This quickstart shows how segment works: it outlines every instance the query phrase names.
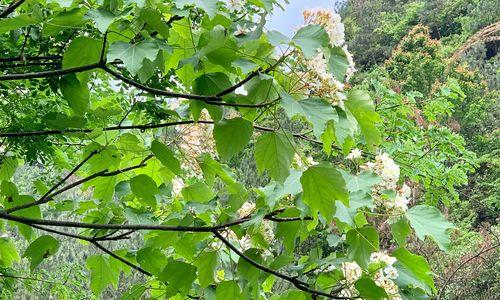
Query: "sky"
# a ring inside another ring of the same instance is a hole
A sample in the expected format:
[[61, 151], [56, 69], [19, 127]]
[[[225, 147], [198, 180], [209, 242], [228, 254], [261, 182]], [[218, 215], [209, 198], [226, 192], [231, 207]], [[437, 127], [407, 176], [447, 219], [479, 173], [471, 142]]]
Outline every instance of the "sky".
[[320, 7], [328, 8], [333, 9], [334, 5], [338, 0], [289, 0], [290, 4], [285, 6], [285, 12], [278, 8], [275, 8], [275, 11], [273, 15], [269, 17], [269, 20], [266, 25], [266, 28], [270, 30], [276, 30], [290, 37], [292, 36], [296, 28], [302, 24], [303, 20], [302, 15], [302, 11], [307, 8]]

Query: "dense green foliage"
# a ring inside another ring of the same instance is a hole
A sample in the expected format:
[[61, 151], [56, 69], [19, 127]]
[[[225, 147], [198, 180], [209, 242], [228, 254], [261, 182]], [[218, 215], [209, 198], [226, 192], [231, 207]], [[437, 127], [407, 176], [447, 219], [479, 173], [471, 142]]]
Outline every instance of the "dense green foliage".
[[[493, 67], [481, 73], [447, 64], [446, 58], [473, 32], [495, 21], [495, 15], [481, 14], [477, 9], [493, 10], [492, 1], [476, 1], [475, 7], [460, 1], [445, 1], [444, 8], [433, 1], [348, 1], [341, 9], [346, 24], [347, 48], [339, 15], [323, 9], [304, 12], [305, 23], [291, 38], [265, 28], [266, 16], [281, 5], [273, 0], [223, 1], [172, 0], [38, 1], [27, 0], [4, 6], [0, 16], [0, 284], [0, 298], [19, 298], [35, 292], [45, 298], [78, 299], [319, 299], [425, 299], [448, 294], [447, 284], [453, 285], [444, 264], [482, 245], [495, 249], [493, 238], [475, 231], [484, 220], [496, 224], [498, 213], [498, 129], [496, 80], [491, 77]], [[360, 69], [371, 71], [356, 73], [350, 49]], [[447, 281], [434, 277], [443, 272]], [[476, 243], [463, 247], [468, 238]], [[495, 226], [487, 226], [493, 237]]]

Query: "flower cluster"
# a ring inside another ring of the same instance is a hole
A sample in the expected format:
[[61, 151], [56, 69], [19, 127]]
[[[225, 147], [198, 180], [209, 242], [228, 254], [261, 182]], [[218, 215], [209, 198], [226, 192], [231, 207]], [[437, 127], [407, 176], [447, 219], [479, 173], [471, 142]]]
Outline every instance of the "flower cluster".
[[246, 2], [246, 0], [228, 0], [227, 5], [228, 9], [232, 12], [238, 12], [242, 10]]
[[[324, 52], [320, 51], [313, 59], [305, 59], [303, 56], [298, 58], [299, 62], [305, 67], [306, 71], [299, 74], [303, 85], [302, 89], [309, 93], [329, 100], [332, 104], [342, 106], [345, 96], [341, 93], [344, 89], [344, 84], [340, 80], [335, 78], [328, 69], [328, 63]], [[342, 47], [349, 64], [346, 74], [346, 80], [348, 80], [356, 70], [352, 56], [347, 49], [345, 42], [344, 25], [341, 21], [340, 15], [335, 13], [331, 10], [319, 8], [308, 9], [303, 11], [303, 15], [305, 24], [314, 24], [322, 26], [328, 34], [331, 46], [336, 47]]]
[[313, 157], [309, 156], [304, 160], [300, 155], [296, 153], [294, 156], [293, 163], [293, 165], [296, 169], [304, 171], [310, 166], [313, 166], [319, 163], [316, 161], [315, 161]]
[[[382, 182], [374, 186], [372, 193], [376, 205], [381, 208], [384, 208], [389, 211], [399, 213], [406, 211], [411, 197], [411, 190], [405, 183], [399, 188], [397, 184], [400, 176], [400, 168], [387, 153], [383, 153], [376, 156], [375, 162], [368, 162], [361, 167], [361, 169], [373, 172], [379, 176], [382, 180]], [[392, 199], [383, 193], [387, 190], [393, 190], [396, 192], [396, 196]]]
[[374, 278], [375, 283], [380, 287], [384, 289], [389, 297], [387, 299], [393, 300], [397, 300], [401, 299], [398, 288], [394, 281], [392, 281], [398, 277], [398, 271], [392, 266], [396, 262], [396, 258], [390, 256], [385, 253], [381, 252], [372, 253], [370, 258], [370, 262], [375, 263], [381, 263], [385, 266], [376, 272]]
[[316, 24], [322, 26], [326, 31], [329, 35], [330, 41], [332, 45], [337, 46], [341, 46], [345, 41], [345, 36], [344, 32], [345, 28], [343, 23], [341, 22], [341, 18], [339, 14], [335, 13], [331, 10], [326, 9], [322, 8], [315, 8], [311, 9], [307, 9], [302, 12], [305, 24]]
[[347, 287], [340, 292], [340, 296], [345, 297], [357, 297], [358, 293], [355, 288], [354, 284], [362, 275], [362, 270], [360, 266], [355, 262], [343, 262], [341, 268], [344, 278], [345, 284]]
[[255, 203], [247, 201], [237, 210], [237, 214], [238, 213], [240, 218], [243, 218], [248, 216], [254, 212], [256, 206]]

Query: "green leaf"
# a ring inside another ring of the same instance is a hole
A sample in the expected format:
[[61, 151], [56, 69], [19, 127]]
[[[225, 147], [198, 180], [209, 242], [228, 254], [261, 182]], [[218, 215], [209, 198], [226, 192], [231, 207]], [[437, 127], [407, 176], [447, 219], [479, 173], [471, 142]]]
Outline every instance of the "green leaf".
[[87, 110], [89, 106], [89, 92], [88, 88], [86, 84], [79, 81], [74, 74], [67, 76], [63, 77], [60, 84], [62, 93], [68, 104], [76, 115], [83, 115]]
[[9, 18], [1, 19], [0, 22], [0, 34], [7, 32], [27, 26], [35, 24], [39, 21], [30, 16], [26, 15], [20, 15], [18, 16]]
[[102, 40], [94, 39], [89, 37], [83, 36], [79, 36], [72, 40], [68, 47], [65, 51], [63, 55], [62, 65], [63, 69], [71, 68], [93, 64], [97, 63], [99, 62], [103, 44]]
[[165, 267], [167, 263], [167, 258], [160, 249], [148, 247], [141, 249], [137, 252], [137, 261], [141, 266], [144, 269], [152, 274], [159, 275]]
[[2, 237], [0, 237], [0, 265], [4, 267], [12, 267], [12, 266], [14, 262], [19, 262], [20, 258], [15, 245], [9, 239]]
[[335, 213], [335, 201], [339, 200], [348, 206], [349, 196], [347, 191], [345, 182], [340, 172], [330, 164], [326, 163], [321, 163], [310, 167], [303, 173], [300, 180], [303, 190], [303, 200], [311, 209], [313, 216], [318, 212], [328, 221], [331, 221]]
[[235, 183], [235, 176], [228, 166], [220, 163], [211, 157], [209, 153], [203, 153], [198, 159], [201, 168], [203, 172], [204, 178], [208, 185], [212, 186], [215, 182], [215, 176], [217, 176], [225, 183], [229, 185]]
[[348, 95], [347, 100], [343, 102], [345, 105], [354, 116], [358, 123], [365, 138], [367, 146], [371, 149], [373, 145], [380, 144], [381, 140], [381, 136], [378, 130], [375, 125], [375, 123], [381, 121], [378, 115], [375, 111], [373, 103], [369, 96], [366, 92], [357, 90], [351, 90]]
[[155, 195], [159, 193], [158, 187], [153, 179], [147, 175], [143, 174], [133, 177], [130, 181], [130, 186], [133, 193], [136, 196], [140, 199], [145, 200], [146, 204], [152, 207], [156, 207], [156, 200]]
[[357, 291], [359, 292], [362, 299], [373, 300], [378, 300], [387, 299], [388, 296], [385, 290], [377, 285], [375, 283], [371, 278], [367, 277], [363, 277], [356, 281], [354, 285]]
[[303, 27], [299, 29], [292, 39], [292, 40], [302, 51], [307, 59], [311, 59], [318, 54], [318, 48], [326, 47], [329, 42], [329, 38], [328, 34], [323, 27], [315, 24], [311, 24]]
[[203, 252], [195, 262], [195, 264], [198, 270], [198, 280], [200, 284], [203, 288], [207, 287], [213, 283], [215, 279], [216, 272], [218, 263], [218, 256], [216, 251], [210, 251], [208, 252]]
[[255, 77], [245, 84], [245, 89], [247, 92], [247, 96], [243, 98], [248, 102], [254, 104], [258, 104], [262, 103], [276, 100], [279, 96], [274, 85], [274, 78], [265, 74], [261, 74]]
[[126, 292], [120, 297], [120, 300], [138, 300], [143, 299], [143, 295], [146, 291], [148, 289], [145, 285], [141, 284], [135, 284]]
[[217, 286], [216, 291], [216, 299], [219, 300], [235, 299], [239, 299], [241, 295], [241, 291], [239, 286], [236, 281], [223, 281]]
[[226, 73], [217, 72], [215, 73], [207, 73], [200, 76], [196, 78], [193, 82], [192, 87], [195, 94], [211, 96], [214, 96], [226, 89], [232, 86], [232, 84]]
[[349, 67], [349, 63], [347, 59], [346, 55], [342, 47], [337, 46], [329, 48], [328, 70], [335, 76], [338, 81], [343, 82], [346, 74], [347, 68]]
[[0, 181], [4, 181], [2, 180], [8, 181], [14, 174], [17, 168], [18, 164], [18, 160], [14, 157], [2, 157], [0, 161]]
[[426, 205], [419, 205], [411, 208], [406, 212], [406, 216], [419, 239], [424, 240], [426, 235], [434, 240], [442, 250], [448, 250], [450, 246], [450, 237], [446, 230], [455, 228], [455, 226], [443, 217], [438, 209], [434, 207]]
[[406, 239], [409, 234], [410, 234], [411, 230], [407, 220], [404, 218], [400, 218], [398, 221], [391, 224], [391, 229], [392, 235], [394, 239], [398, 244], [401, 248], [406, 246]]
[[381, 180], [379, 176], [372, 172], [368, 171], [363, 171], [363, 172], [357, 175], [350, 175], [347, 180], [346, 178], [347, 184], [347, 189], [351, 192], [361, 191], [370, 192], [373, 185], [378, 184]]
[[165, 145], [157, 140], [154, 140], [151, 145], [151, 150], [158, 160], [166, 167], [176, 175], [181, 175], [181, 168], [180, 161], [176, 158], [174, 152]]
[[372, 226], [367, 226], [362, 228], [356, 229], [352, 229], [347, 232], [346, 238], [346, 242], [348, 246], [348, 258], [358, 263], [363, 269], [367, 269], [370, 258], [371, 253], [379, 250], [379, 244], [378, 233]]
[[38, 238], [30, 244], [23, 255], [23, 257], [27, 257], [31, 260], [30, 268], [32, 272], [42, 261], [44, 259], [56, 253], [59, 247], [59, 243], [56, 239], [49, 235], [45, 235]]
[[110, 25], [112, 24], [115, 18], [115, 15], [109, 11], [103, 8], [100, 8], [96, 9], [91, 9], [87, 12], [86, 17], [94, 21], [97, 29], [102, 33], [105, 33]]
[[217, 5], [218, 0], [205, 0], [201, 1], [193, 0], [176, 0], [174, 1], [177, 7], [181, 9], [185, 7], [187, 5], [193, 5], [200, 8], [204, 10], [210, 18], [213, 18], [216, 14], [218, 8]]
[[90, 281], [91, 279], [90, 287], [94, 294], [98, 296], [103, 290], [111, 284], [116, 287], [118, 283], [119, 275], [119, 271], [111, 266], [108, 259], [100, 255], [94, 255], [88, 257], [86, 263], [87, 267], [90, 271]]
[[435, 291], [435, 288], [431, 270], [425, 258], [411, 253], [404, 248], [399, 248], [391, 255], [397, 259], [397, 261], [394, 265], [398, 272], [398, 276], [395, 281], [399, 286], [404, 287], [411, 285], [421, 288], [427, 292]]
[[196, 268], [190, 264], [178, 261], [169, 262], [158, 278], [161, 280], [168, 283], [168, 284], [165, 290], [165, 295], [167, 298], [173, 296], [178, 293], [182, 295], [186, 295], [189, 291], [192, 285], [196, 278]]
[[256, 141], [254, 153], [258, 170], [261, 174], [266, 169], [270, 177], [280, 182], [284, 182], [289, 175], [289, 168], [295, 153], [292, 143], [293, 143], [293, 138], [277, 132], [269, 132], [261, 135]]
[[337, 119], [337, 116], [332, 107], [326, 100], [317, 98], [311, 98], [298, 101], [289, 95], [283, 94], [281, 100], [283, 107], [290, 118], [291, 118], [297, 115], [303, 115], [313, 126], [313, 134], [320, 140], [326, 128], [328, 121]]
[[198, 182], [183, 188], [181, 192], [185, 200], [188, 201], [203, 203], [207, 202], [211, 200], [215, 197], [215, 193], [204, 183], [202, 182]]
[[[192, 84], [193, 93], [199, 95], [214, 96], [228, 88], [232, 86], [231, 81], [225, 73], [218, 72], [214, 73], [207, 73], [200, 76], [195, 79]], [[203, 109], [207, 109], [207, 110], [214, 121], [219, 121], [222, 117], [222, 107], [207, 104], [202, 101], [190, 101], [190, 110], [195, 120], [198, 120]]]
[[244, 149], [248, 144], [253, 133], [253, 123], [242, 118], [234, 118], [232, 119], [225, 119], [219, 122], [214, 125], [213, 134], [215, 141], [217, 150], [222, 159], [227, 160]]
[[143, 66], [144, 59], [146, 59], [152, 62], [156, 59], [159, 51], [161, 50], [158, 43], [153, 40], [149, 39], [150, 40], [145, 40], [137, 44], [131, 44], [119, 41], [112, 44], [109, 48], [107, 54], [107, 61], [112, 62], [116, 59], [120, 59], [124, 64], [126, 68], [132, 75], [136, 75]]

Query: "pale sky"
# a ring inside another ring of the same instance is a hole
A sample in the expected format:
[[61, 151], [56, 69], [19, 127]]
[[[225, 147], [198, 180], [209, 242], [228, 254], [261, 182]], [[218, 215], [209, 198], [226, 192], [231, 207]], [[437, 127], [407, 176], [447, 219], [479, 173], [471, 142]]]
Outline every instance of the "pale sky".
[[269, 16], [269, 20], [266, 25], [266, 28], [270, 30], [276, 30], [284, 34], [289, 37], [293, 36], [294, 30], [302, 24], [303, 20], [302, 15], [302, 11], [307, 8], [320, 7], [328, 8], [333, 9], [335, 3], [340, 0], [289, 0], [290, 4], [285, 6], [285, 12], [278, 8], [275, 8], [275, 13], [271, 16]]

